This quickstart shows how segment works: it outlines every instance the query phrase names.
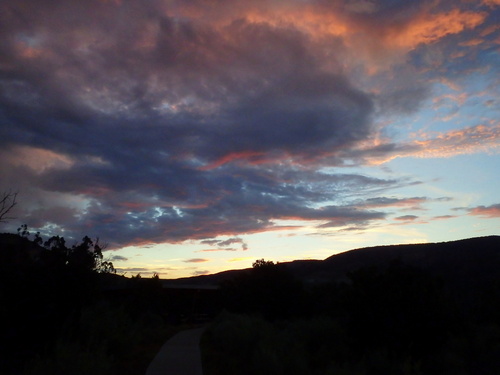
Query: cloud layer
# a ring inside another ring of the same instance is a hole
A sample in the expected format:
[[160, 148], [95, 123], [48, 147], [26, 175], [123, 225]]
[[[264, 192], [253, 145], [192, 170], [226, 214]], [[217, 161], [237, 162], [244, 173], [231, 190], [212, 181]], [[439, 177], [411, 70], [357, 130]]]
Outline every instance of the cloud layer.
[[[482, 63], [490, 70], [499, 30], [494, 26], [499, 13], [495, 2], [462, 5], [447, 1], [375, 1], [201, 1], [21, 1], [0, 3], [0, 142], [2, 189], [20, 189], [23, 202], [19, 215], [31, 226], [49, 233], [63, 230], [74, 236], [84, 233], [97, 234], [115, 247], [196, 239], [213, 249], [246, 250], [247, 246], [237, 235], [286, 228], [285, 222], [303, 221], [322, 228], [361, 227], [387, 219], [385, 207], [419, 203], [417, 198], [383, 200], [390, 190], [419, 182], [396, 177], [391, 179], [342, 172], [338, 167], [380, 164], [401, 156], [442, 157], [497, 149], [500, 124], [487, 121], [441, 133], [419, 134], [419, 138], [396, 141], [378, 121], [379, 117], [414, 113], [429, 99], [434, 82], [450, 82], [450, 77], [479, 68], [471, 57], [484, 57]], [[414, 220], [410, 215], [401, 215], [398, 220]], [[214, 239], [222, 235], [231, 237], [227, 240]]]

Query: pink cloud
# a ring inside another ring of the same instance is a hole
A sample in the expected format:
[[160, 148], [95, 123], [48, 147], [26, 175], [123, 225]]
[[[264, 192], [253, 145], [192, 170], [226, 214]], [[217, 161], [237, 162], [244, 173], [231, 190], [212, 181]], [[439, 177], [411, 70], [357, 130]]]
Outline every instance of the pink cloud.
[[487, 218], [500, 218], [500, 204], [493, 204], [495, 205], [485, 206], [478, 206], [469, 210], [469, 214], [472, 215], [479, 216], [483, 216]]
[[443, 133], [431, 134], [433, 133], [420, 133], [418, 136], [425, 139], [398, 144], [382, 144], [378, 141], [372, 143], [371, 148], [368, 141], [363, 144], [364, 148], [355, 150], [348, 152], [355, 158], [359, 158], [363, 163], [371, 165], [378, 165], [383, 164], [397, 158], [404, 157], [431, 158], [445, 158], [460, 155], [484, 152], [494, 153], [499, 151], [500, 147], [500, 123], [492, 126], [479, 125]]

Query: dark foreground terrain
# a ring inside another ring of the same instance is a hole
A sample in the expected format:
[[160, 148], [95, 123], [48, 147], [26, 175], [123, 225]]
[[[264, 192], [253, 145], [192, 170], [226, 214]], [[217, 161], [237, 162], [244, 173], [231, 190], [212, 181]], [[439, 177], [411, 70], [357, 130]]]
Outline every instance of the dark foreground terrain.
[[277, 265], [262, 260], [255, 263], [253, 269], [238, 273], [222, 282], [226, 312], [218, 317], [206, 332], [202, 340], [206, 374], [371, 374], [452, 374], [491, 375], [500, 373], [500, 237], [486, 237], [438, 244], [390, 246], [356, 250], [328, 258], [324, 261], [308, 262], [301, 261]]
[[156, 351], [169, 336], [186, 327], [211, 322], [202, 338], [202, 354], [205, 374], [470, 374], [500, 374], [500, 236], [493, 236], [435, 244], [389, 246], [360, 249], [336, 255], [322, 261], [299, 261], [278, 264], [260, 259], [249, 269], [175, 280], [128, 278], [115, 275], [111, 264], [104, 262], [98, 244], [85, 237], [80, 244], [68, 248], [61, 237], [45, 243], [19, 235], [3, 234], [0, 238], [2, 261], [0, 265], [0, 294], [3, 319], [0, 323], [0, 374], [143, 374]]

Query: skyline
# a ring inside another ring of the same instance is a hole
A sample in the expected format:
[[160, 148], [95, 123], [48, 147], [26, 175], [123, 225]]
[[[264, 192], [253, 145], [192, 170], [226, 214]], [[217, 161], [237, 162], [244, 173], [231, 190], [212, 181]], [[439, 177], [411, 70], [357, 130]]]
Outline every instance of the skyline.
[[500, 1], [294, 0], [287, 1], [165, 0], [138, 2], [124, 0], [21, 1], [0, 4], [0, 191], [20, 191], [12, 220], [0, 229], [13, 232], [22, 224], [45, 237], [62, 234], [70, 244], [87, 235], [108, 244], [106, 255], [121, 274], [148, 276], [155, 272], [165, 279], [249, 267], [254, 260], [323, 259], [335, 253], [361, 247], [389, 244], [445, 241], [500, 233], [500, 118]]

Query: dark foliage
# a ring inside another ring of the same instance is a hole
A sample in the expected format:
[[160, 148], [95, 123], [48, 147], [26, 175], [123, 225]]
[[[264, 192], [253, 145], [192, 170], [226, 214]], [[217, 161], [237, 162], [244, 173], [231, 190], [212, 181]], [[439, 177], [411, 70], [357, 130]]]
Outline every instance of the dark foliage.
[[[451, 270], [448, 265], [425, 267], [406, 264], [396, 258], [394, 261], [356, 269], [337, 282], [304, 284], [293, 277], [288, 268], [262, 260], [255, 263], [254, 268], [223, 284], [225, 307], [232, 312], [251, 315], [223, 315], [207, 332], [203, 340], [207, 353], [205, 359], [209, 374], [232, 374], [236, 365], [232, 358], [246, 364], [238, 373], [243, 374], [409, 374], [457, 374], [486, 375], [500, 373], [500, 277], [494, 278], [487, 265], [481, 278], [489, 282], [457, 280], [455, 270]], [[479, 261], [470, 261], [476, 272], [480, 272]], [[463, 266], [451, 260], [457, 268]], [[244, 354], [237, 348], [246, 348]], [[462, 257], [472, 259], [465, 253]]]
[[99, 295], [98, 278], [99, 273], [113, 271], [112, 264], [104, 261], [98, 241], [94, 242], [87, 236], [81, 242], [68, 249], [63, 237], [54, 236], [45, 242], [44, 247], [40, 246], [41, 240], [39, 233], [30, 241], [27, 226], [23, 225], [19, 228], [17, 236], [12, 234], [2, 234], [0, 240], [2, 260], [0, 264], [0, 297], [2, 301], [2, 319], [0, 323], [2, 354], [0, 361], [0, 373], [17, 372], [27, 360], [53, 347], [66, 326], [76, 319], [83, 308], [96, 301]]
[[1, 261], [0, 266], [0, 314], [5, 319], [0, 320], [0, 374], [13, 375], [88, 375], [134, 375], [144, 373], [149, 363], [166, 339], [181, 328], [182, 324], [172, 325], [171, 322], [180, 323], [191, 321], [193, 316], [200, 316], [199, 308], [205, 309], [207, 295], [200, 296], [192, 290], [169, 293], [163, 287], [158, 275], [152, 278], [143, 278], [139, 275], [129, 279], [115, 274], [112, 263], [104, 260], [100, 243], [86, 236], [77, 244], [70, 247], [62, 236], [53, 236], [44, 242], [38, 232], [31, 241], [27, 225], [22, 225], [16, 234], [0, 234]]
[[[148, 362], [148, 357], [137, 355], [137, 349], [148, 348], [156, 339], [160, 343], [171, 326], [165, 322], [184, 323], [213, 316], [223, 308], [237, 314], [221, 314], [203, 338], [206, 375], [236, 374], [370, 374], [432, 375], [451, 374], [491, 375], [500, 373], [500, 278], [498, 274], [498, 248], [486, 245], [499, 243], [497, 238], [461, 241], [450, 244], [417, 245], [370, 249], [339, 256], [337, 264], [331, 259], [321, 262], [274, 263], [263, 259], [256, 261], [251, 269], [225, 273], [220, 290], [172, 287], [166, 289], [158, 276], [148, 279], [138, 276], [128, 279], [114, 275], [112, 264], [104, 260], [99, 241], [84, 237], [80, 243], [69, 247], [63, 237], [55, 236], [44, 242], [38, 232], [31, 241], [27, 226], [22, 225], [16, 234], [0, 235], [1, 260], [0, 267], [0, 311], [4, 319], [0, 321], [0, 373], [32, 375], [53, 374], [134, 374]], [[132, 363], [141, 356], [141, 364]]]
[[280, 264], [275, 264], [270, 261], [266, 261], [262, 259], [255, 262], [252, 269], [222, 284], [221, 289], [225, 303], [225, 307], [231, 311], [259, 313], [270, 319], [284, 318], [296, 315], [301, 307], [302, 289], [302, 284], [284, 267]]

